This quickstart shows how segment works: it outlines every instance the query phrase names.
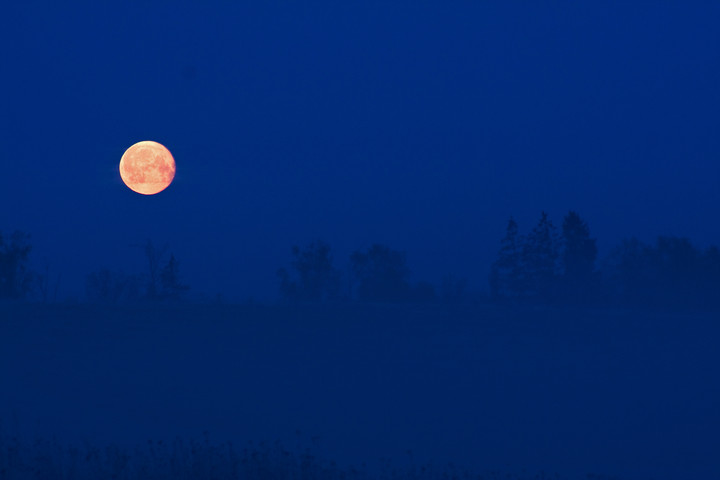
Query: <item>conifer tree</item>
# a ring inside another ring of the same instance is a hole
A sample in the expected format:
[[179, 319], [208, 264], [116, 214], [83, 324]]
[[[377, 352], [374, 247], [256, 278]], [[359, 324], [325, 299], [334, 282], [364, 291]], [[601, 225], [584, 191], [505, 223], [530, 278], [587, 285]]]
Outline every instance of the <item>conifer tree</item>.
[[596, 276], [595, 265], [597, 254], [596, 240], [591, 238], [587, 223], [575, 211], [570, 211], [563, 220], [562, 231], [563, 251], [562, 255], [563, 273], [563, 292], [567, 300], [574, 303], [588, 301], [594, 294]]
[[589, 229], [587, 225], [576, 212], [570, 211], [564, 218], [562, 229], [563, 245], [563, 257], [564, 275], [568, 278], [575, 280], [584, 280], [591, 276], [595, 269], [595, 264], [597, 253], [596, 240], [590, 238]]
[[529, 298], [545, 301], [552, 300], [556, 293], [559, 252], [559, 240], [557, 229], [548, 217], [547, 213], [543, 211], [538, 223], [527, 237], [522, 250], [522, 257], [523, 289]]
[[521, 264], [522, 240], [519, 236], [518, 231], [518, 226], [513, 217], [508, 220], [505, 237], [501, 241], [501, 246], [498, 253], [498, 257], [491, 267], [490, 285], [493, 298], [516, 298], [522, 294], [521, 287]]

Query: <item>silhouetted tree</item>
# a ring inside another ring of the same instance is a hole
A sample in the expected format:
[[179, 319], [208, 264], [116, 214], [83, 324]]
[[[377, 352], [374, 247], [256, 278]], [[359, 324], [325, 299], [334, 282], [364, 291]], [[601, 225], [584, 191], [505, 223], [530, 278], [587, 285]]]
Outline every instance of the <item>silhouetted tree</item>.
[[712, 288], [713, 282], [719, 282], [720, 255], [713, 247], [703, 254], [686, 238], [660, 236], [657, 240], [655, 246], [646, 245], [636, 239], [626, 240], [610, 254], [605, 273], [606, 283], [610, 288], [611, 298], [622, 305], [655, 308], [689, 309], [710, 307], [718, 293]]
[[30, 236], [20, 231], [15, 231], [6, 241], [0, 232], [0, 298], [11, 298], [16, 299], [25, 297], [29, 293], [32, 283], [32, 275], [27, 266], [28, 257], [32, 248], [29, 242]]
[[160, 268], [163, 259], [169, 247], [167, 244], [160, 247], [155, 246], [149, 238], [144, 245], [144, 250], [147, 263], [148, 275], [145, 295], [149, 299], [159, 299], [161, 290], [160, 279]]
[[141, 294], [140, 277], [132, 275], [126, 275], [121, 272], [117, 272], [104, 268], [89, 274], [86, 278], [86, 294], [87, 298], [90, 302], [112, 304], [130, 302], [139, 300]]
[[51, 301], [56, 301], [62, 275], [58, 273], [51, 276], [50, 260], [44, 259], [42, 272], [33, 272], [33, 290], [39, 294], [39, 298], [45, 303]]
[[574, 211], [570, 211], [564, 218], [562, 228], [562, 240], [563, 250], [562, 254], [563, 280], [562, 284], [564, 300], [574, 303], [585, 303], [593, 297], [596, 291], [597, 277], [595, 270], [595, 263], [597, 255], [596, 239], [590, 238], [589, 228], [584, 220]]
[[518, 225], [512, 217], [508, 221], [505, 237], [501, 241], [501, 246], [498, 253], [498, 257], [491, 267], [490, 282], [491, 295], [493, 299], [508, 298], [515, 298], [522, 294], [522, 267], [521, 263], [522, 247], [522, 240], [518, 233]]
[[359, 300], [366, 301], [393, 302], [408, 300], [410, 288], [407, 279], [409, 273], [404, 252], [393, 250], [384, 245], [374, 244], [365, 251], [356, 251], [351, 256], [351, 267], [354, 275], [358, 282], [357, 292]]
[[160, 272], [160, 277], [161, 295], [163, 298], [178, 299], [190, 288], [181, 282], [179, 272], [179, 264], [172, 253], [167, 263]]
[[521, 258], [522, 274], [522, 295], [530, 299], [546, 301], [554, 299], [556, 294], [559, 252], [559, 239], [556, 228], [548, 217], [547, 213], [543, 211], [540, 220], [527, 237], [523, 245]]
[[291, 263], [294, 275], [284, 268], [279, 269], [277, 274], [281, 282], [280, 288], [282, 296], [289, 300], [310, 301], [315, 302], [338, 299], [340, 292], [340, 273], [333, 265], [333, 260], [330, 246], [326, 243], [318, 240], [313, 242], [304, 248], [293, 246], [292, 251], [294, 259]]

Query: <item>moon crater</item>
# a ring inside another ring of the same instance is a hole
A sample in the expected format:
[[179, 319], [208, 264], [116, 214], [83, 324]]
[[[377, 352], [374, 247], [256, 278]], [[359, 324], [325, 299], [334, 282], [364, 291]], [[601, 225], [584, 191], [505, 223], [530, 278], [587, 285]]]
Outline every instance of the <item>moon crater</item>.
[[144, 195], [153, 195], [162, 191], [170, 185], [174, 179], [176, 168], [174, 158], [167, 148], [161, 144], [153, 141], [142, 141], [133, 145], [125, 151], [121, 159], [119, 169], [122, 180], [131, 190]]

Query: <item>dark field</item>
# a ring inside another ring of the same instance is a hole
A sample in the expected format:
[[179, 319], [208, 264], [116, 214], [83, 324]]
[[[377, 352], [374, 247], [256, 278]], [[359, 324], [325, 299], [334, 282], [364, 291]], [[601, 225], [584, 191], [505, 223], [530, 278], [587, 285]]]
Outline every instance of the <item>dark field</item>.
[[[302, 478], [302, 453], [311, 448], [316, 470], [305, 470], [306, 476], [319, 477], [321, 462], [338, 462], [325, 476], [337, 479], [353, 465], [372, 475], [388, 475], [387, 459], [405, 475], [411, 475], [410, 465], [433, 464], [438, 472], [453, 470], [449, 463], [479, 474], [493, 470], [514, 473], [547, 471], [568, 478], [584, 478], [588, 472], [631, 479], [719, 478], [720, 474], [720, 410], [720, 352], [717, 347], [720, 325], [716, 316], [604, 311], [505, 308], [486, 306], [427, 307], [363, 306], [290, 307], [201, 305], [133, 307], [57, 306], [5, 304], [0, 305], [0, 432], [6, 478], [15, 478], [9, 465], [14, 437], [21, 439], [15, 455], [31, 460], [38, 451], [50, 452], [43, 464], [71, 465], [65, 443], [84, 449], [115, 445], [140, 464], [152, 465], [150, 450], [170, 462], [169, 458], [243, 458], [243, 448], [250, 448], [280, 470], [254, 470], [256, 478]], [[187, 478], [193, 478], [191, 467], [174, 462]], [[230, 472], [229, 467], [218, 467], [217, 479]], [[58, 445], [48, 440], [32, 446], [36, 438], [57, 439]]]

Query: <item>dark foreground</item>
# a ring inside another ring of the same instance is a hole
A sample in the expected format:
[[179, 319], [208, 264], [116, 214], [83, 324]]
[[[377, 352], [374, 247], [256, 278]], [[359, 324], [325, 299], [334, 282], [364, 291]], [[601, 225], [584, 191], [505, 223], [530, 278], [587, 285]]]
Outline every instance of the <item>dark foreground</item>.
[[234, 478], [456, 478], [512, 474], [509, 478], [532, 478], [542, 470], [564, 478], [584, 478], [590, 473], [633, 479], [719, 478], [720, 384], [720, 324], [716, 316], [547, 309], [507, 309], [492, 307], [354, 307], [166, 306], [111, 308], [84, 306], [0, 305], [0, 478]]

